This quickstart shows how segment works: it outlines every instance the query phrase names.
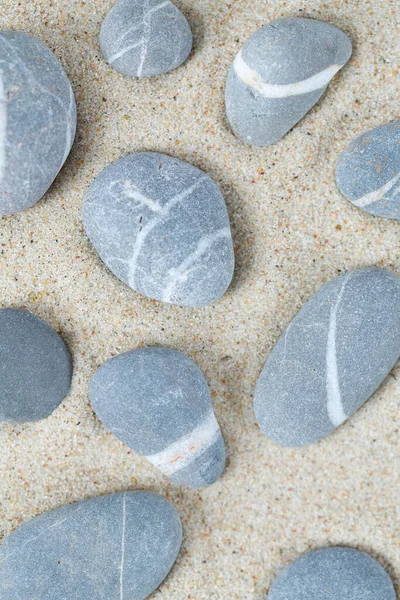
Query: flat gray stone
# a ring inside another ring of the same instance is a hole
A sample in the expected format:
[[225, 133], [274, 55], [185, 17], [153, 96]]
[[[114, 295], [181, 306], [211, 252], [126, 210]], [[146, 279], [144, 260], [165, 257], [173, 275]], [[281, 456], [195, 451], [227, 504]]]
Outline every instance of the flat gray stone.
[[177, 557], [181, 545], [182, 533], [179, 516], [171, 504], [160, 495], [139, 491], [109, 495], [78, 503], [49, 512], [24, 524], [7, 538], [0, 550], [0, 597], [5, 600], [144, 600], [158, 587], [168, 574]]
[[149, 347], [118, 355], [101, 366], [93, 376], [90, 387], [90, 398], [94, 411], [108, 430], [140, 455], [144, 456], [173, 481], [180, 484], [195, 487], [209, 485], [216, 481], [223, 472], [225, 464], [225, 452], [223, 438], [213, 410], [210, 394], [206, 380], [194, 362], [179, 352], [164, 348]]
[[141, 78], [155, 76], [168, 72], [180, 66], [188, 57], [192, 48], [192, 35], [190, 27], [182, 12], [169, 0], [118, 0], [106, 17], [101, 28], [100, 39], [101, 49], [106, 61], [118, 71], [128, 76]]
[[69, 392], [72, 378], [72, 359], [67, 347], [58, 334], [45, 323], [27, 311], [15, 309], [0, 309], [0, 421], [16, 422], [35, 421], [45, 418], [56, 409]]
[[400, 354], [400, 279], [387, 271], [379, 269], [359, 269], [331, 281], [316, 293], [300, 310], [279, 340], [272, 352], [257, 383], [254, 406], [257, 420], [263, 433], [275, 442], [284, 446], [302, 446], [316, 441], [329, 434], [357, 410], [376, 390], [395, 364]]
[[11, 31], [0, 31], [0, 215], [9, 215], [25, 210], [38, 202], [50, 187], [68, 156], [74, 140], [76, 128], [76, 103], [71, 85], [58, 59], [42, 42], [24, 33]]
[[400, 220], [400, 120], [376, 128], [365, 133], [354, 140], [339, 157], [336, 169], [336, 176], [337, 184], [342, 194], [356, 206], [376, 216]]
[[333, 76], [350, 59], [352, 47], [350, 39], [339, 29], [326, 23], [310, 19], [298, 18], [282, 18], [273, 21], [257, 31], [249, 38], [236, 57], [228, 76], [226, 88], [226, 112], [233, 132], [247, 144], [259, 146], [268, 146], [279, 140], [310, 110], [323, 94]]
[[133, 289], [150, 298], [179, 305], [198, 306], [210, 304], [220, 298], [231, 284], [234, 268], [234, 253], [228, 214], [224, 199], [218, 187], [212, 179], [200, 170], [185, 162], [159, 153], [143, 152], [124, 157], [104, 169], [91, 186], [85, 199], [83, 209], [83, 223], [89, 238], [104, 262], [116, 276]]
[[396, 600], [396, 594], [392, 583], [387, 573], [377, 561], [366, 553], [347, 547], [329, 547], [306, 553], [292, 563], [282, 571], [273, 584], [267, 596], [267, 600]]

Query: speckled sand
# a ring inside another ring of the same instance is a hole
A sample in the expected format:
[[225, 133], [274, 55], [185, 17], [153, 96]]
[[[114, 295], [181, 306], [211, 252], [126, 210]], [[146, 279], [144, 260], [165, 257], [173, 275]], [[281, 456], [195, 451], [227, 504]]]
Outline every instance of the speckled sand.
[[[347, 544], [369, 551], [385, 565], [399, 588], [400, 582], [399, 500], [400, 484], [400, 368], [395, 369], [375, 397], [328, 439], [303, 449], [283, 449], [264, 439], [256, 425], [251, 403], [256, 380], [272, 347], [289, 321], [310, 295], [336, 274], [365, 265], [382, 265], [400, 274], [399, 223], [372, 217], [351, 205], [334, 187], [334, 165], [337, 157], [355, 135], [399, 117], [399, 54], [397, 0], [342, 0], [270, 1], [176, 0], [194, 30], [195, 48], [186, 65], [172, 73], [152, 80], [132, 81], [112, 70], [101, 57], [98, 36], [100, 24], [114, 0], [1, 0], [0, 26], [32, 33], [55, 50], [70, 77], [78, 102], [79, 134], [68, 163], [43, 201], [25, 213], [0, 219], [0, 281], [2, 306], [25, 307], [51, 324], [63, 335], [73, 353], [75, 368], [72, 393], [51, 417], [37, 424], [3, 427], [0, 433], [0, 536], [6, 535], [28, 518], [77, 500], [119, 490], [142, 489], [160, 492], [173, 501], [183, 519], [185, 538], [181, 554], [171, 574], [154, 598], [173, 600], [262, 600], [277, 572], [301, 551], [328, 544]], [[168, 153], [203, 168], [220, 183], [226, 197], [235, 239], [238, 268], [232, 289], [217, 305], [196, 310], [167, 306], [140, 296], [121, 284], [103, 265], [83, 233], [81, 218], [82, 200], [92, 180], [108, 163], [134, 150], [154, 150]], [[143, 345], [161, 344], [186, 353], [198, 363], [209, 381], [216, 412], [227, 442], [228, 466], [224, 477], [212, 487], [198, 491], [176, 487], [104, 430], [88, 405], [88, 380], [97, 367], [111, 356]], [[332, 83], [324, 98], [291, 133], [273, 147], [262, 149], [245, 147], [231, 135], [224, 117], [223, 90], [228, 67], [241, 45], [254, 30], [273, 18], [287, 15], [320, 18], [342, 28], [354, 41], [354, 56]]]

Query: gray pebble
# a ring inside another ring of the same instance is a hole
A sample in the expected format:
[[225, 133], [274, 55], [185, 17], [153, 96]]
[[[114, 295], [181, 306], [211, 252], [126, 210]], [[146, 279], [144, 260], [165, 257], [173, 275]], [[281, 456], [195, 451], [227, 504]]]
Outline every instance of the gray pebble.
[[265, 435], [275, 442], [284, 446], [302, 446], [316, 441], [329, 434], [357, 410], [376, 390], [395, 364], [400, 354], [400, 279], [385, 270], [377, 269], [359, 269], [351, 272], [328, 283], [309, 300], [295, 317], [275, 346], [258, 381], [255, 396], [255, 411], [258, 423]]
[[53, 53], [40, 41], [24, 33], [9, 31], [0, 31], [0, 215], [8, 215], [22, 211], [32, 206], [40, 200], [53, 182], [69, 154], [74, 140], [76, 128], [76, 103], [71, 85], [60, 63]]
[[363, 134], [352, 142], [340, 156], [337, 163], [336, 174], [337, 185], [344, 196], [356, 206], [376, 216], [400, 220], [400, 120], [376, 128]]
[[326, 23], [310, 19], [298, 18], [282, 18], [273, 21], [257, 31], [251, 36], [237, 55], [228, 75], [226, 90], [226, 106], [227, 116], [234, 133], [247, 144], [259, 146], [268, 146], [279, 140], [310, 110], [323, 94], [332, 78], [349, 59], [351, 55], [352, 45], [348, 37], [339, 29]]
[[118, 71], [128, 76], [141, 78], [155, 76], [168, 72], [180, 66], [188, 57], [192, 48], [192, 35], [190, 27], [182, 12], [169, 0], [118, 0], [106, 17], [101, 28], [100, 39], [101, 49], [106, 61]]
[[395, 590], [389, 576], [380, 564], [368, 554], [348, 547], [328, 547], [306, 553], [292, 563], [282, 571], [273, 584], [267, 596], [267, 600], [396, 600]]
[[165, 579], [177, 557], [181, 545], [182, 531], [179, 517], [172, 505], [160, 495], [139, 491], [109, 495], [81, 502], [52, 511], [24, 524], [7, 538], [0, 550], [0, 596], [2, 600], [138, 600], [146, 599]]
[[147, 459], [174, 482], [192, 487], [205, 486], [214, 483], [223, 472], [225, 464], [225, 452], [223, 438], [213, 410], [210, 394], [206, 380], [194, 362], [179, 352], [164, 348], [149, 347], [116, 356], [101, 366], [92, 378], [90, 389], [90, 398], [94, 410], [105, 426], [123, 442]]
[[233, 276], [234, 264], [234, 253], [228, 214], [224, 199], [218, 187], [209, 176], [186, 162], [158, 153], [143, 152], [127, 156], [105, 168], [91, 186], [85, 199], [83, 209], [83, 223], [88, 236], [102, 259], [115, 275], [133, 289], [152, 299], [187, 306], [199, 306], [209, 304], [221, 297], [229, 286]]
[[69, 392], [72, 374], [72, 362], [70, 354], [63, 340], [45, 323], [27, 311], [15, 309], [0, 309], [0, 421], [16, 422], [35, 421], [45, 418], [56, 409]]

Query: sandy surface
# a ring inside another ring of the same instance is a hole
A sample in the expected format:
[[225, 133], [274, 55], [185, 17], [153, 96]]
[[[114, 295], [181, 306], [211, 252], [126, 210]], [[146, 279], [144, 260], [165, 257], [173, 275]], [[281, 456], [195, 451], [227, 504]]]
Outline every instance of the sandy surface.
[[[30, 210], [0, 221], [0, 305], [27, 308], [60, 331], [73, 353], [75, 370], [71, 394], [51, 417], [36, 424], [4, 426], [0, 433], [0, 538], [27, 519], [70, 502], [118, 490], [148, 489], [162, 493], [175, 504], [184, 522], [185, 541], [176, 567], [154, 598], [173, 600], [196, 599], [261, 600], [280, 568], [304, 550], [338, 542], [368, 550], [386, 566], [398, 587], [400, 582], [399, 501], [400, 483], [400, 368], [395, 369], [379, 392], [331, 437], [304, 449], [282, 449], [264, 438], [257, 427], [251, 405], [255, 383], [269, 352], [289, 321], [310, 295], [336, 274], [364, 265], [382, 265], [400, 274], [399, 223], [371, 217], [347, 203], [334, 186], [334, 164], [339, 153], [355, 135], [399, 117], [399, 24], [396, 20], [397, 0], [306, 0], [301, 2], [270, 0], [177, 0], [193, 27], [196, 47], [188, 62], [175, 72], [152, 80], [132, 81], [113, 71], [101, 58], [98, 39], [99, 26], [114, 0], [0, 0], [0, 27], [31, 32], [55, 51], [69, 75], [78, 101], [79, 125], [76, 143], [65, 167], [44, 200]], [[238, 271], [229, 293], [217, 305], [195, 310], [164, 305], [139, 296], [116, 279], [100, 261], [83, 232], [81, 218], [82, 200], [94, 176], [113, 160], [133, 150], [157, 150], [187, 160], [204, 169], [220, 183], [226, 197], [235, 238]], [[88, 380], [99, 364], [117, 353], [153, 343], [181, 350], [197, 362], [209, 381], [216, 412], [226, 439], [229, 463], [224, 477], [212, 487], [198, 491], [176, 487], [106, 431], [89, 408]], [[324, 98], [290, 134], [268, 150], [246, 147], [233, 137], [224, 118], [223, 91], [227, 70], [236, 52], [251, 33], [270, 19], [286, 15], [320, 18], [342, 28], [354, 41], [354, 56], [332, 83]]]

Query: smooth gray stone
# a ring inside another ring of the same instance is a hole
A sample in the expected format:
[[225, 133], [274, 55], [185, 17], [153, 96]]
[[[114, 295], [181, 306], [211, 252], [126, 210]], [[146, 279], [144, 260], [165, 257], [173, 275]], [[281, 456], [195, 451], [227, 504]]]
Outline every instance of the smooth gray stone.
[[200, 306], [209, 304], [220, 298], [231, 284], [234, 268], [234, 253], [228, 214], [224, 199], [218, 187], [210, 177], [186, 162], [158, 153], [144, 152], [126, 156], [104, 169], [91, 186], [84, 201], [83, 212], [83, 223], [89, 238], [104, 262], [116, 276], [133, 289], [150, 298], [184, 306]]
[[340, 156], [337, 163], [336, 172], [337, 184], [342, 194], [356, 206], [376, 216], [400, 220], [400, 121], [381, 126], [369, 131], [355, 139]]
[[45, 418], [56, 409], [69, 392], [72, 378], [72, 359], [67, 347], [58, 334], [45, 323], [27, 311], [16, 309], [0, 309], [0, 421], [16, 422], [35, 421]]
[[7, 538], [0, 550], [0, 598], [4, 600], [144, 600], [158, 587], [168, 574], [176, 559], [181, 545], [182, 535], [181, 523], [177, 512], [169, 502], [159, 495], [141, 491], [134, 491], [109, 495], [78, 503], [49, 512], [24, 524]]
[[193, 487], [205, 486], [214, 483], [222, 474], [225, 464], [225, 450], [222, 435], [214, 414], [210, 394], [206, 380], [194, 362], [179, 352], [164, 348], [147, 347], [116, 356], [100, 367], [91, 379], [90, 398], [94, 410], [107, 429], [132, 449], [149, 460], [174, 482]]
[[306, 553], [293, 562], [280, 573], [271, 588], [267, 596], [267, 600], [396, 600], [395, 590], [389, 576], [380, 564], [368, 554], [348, 547], [328, 547]]
[[192, 48], [192, 35], [190, 27], [182, 12], [169, 0], [118, 0], [106, 17], [101, 28], [100, 39], [101, 49], [106, 61], [118, 71], [128, 76], [141, 78], [155, 76], [168, 72], [180, 66], [188, 57]]
[[311, 19], [297, 18], [282, 18], [273, 21], [255, 32], [247, 41], [238, 54], [229, 72], [226, 88], [226, 110], [228, 119], [234, 133], [247, 144], [259, 146], [268, 146], [279, 140], [310, 110], [323, 94], [333, 76], [350, 59], [352, 48], [351, 41], [341, 30], [329, 24]]
[[400, 354], [400, 279], [387, 271], [379, 269], [359, 269], [331, 281], [316, 293], [303, 307], [290, 324], [274, 348], [257, 383], [254, 408], [257, 420], [263, 433], [273, 441], [284, 446], [302, 446], [316, 441], [328, 435], [357, 410], [376, 390], [395, 364]]
[[50, 187], [68, 156], [75, 137], [77, 116], [75, 99], [71, 85], [58, 59], [42, 42], [22, 32], [0, 31], [0, 215], [7, 215], [20, 212], [36, 204]]

